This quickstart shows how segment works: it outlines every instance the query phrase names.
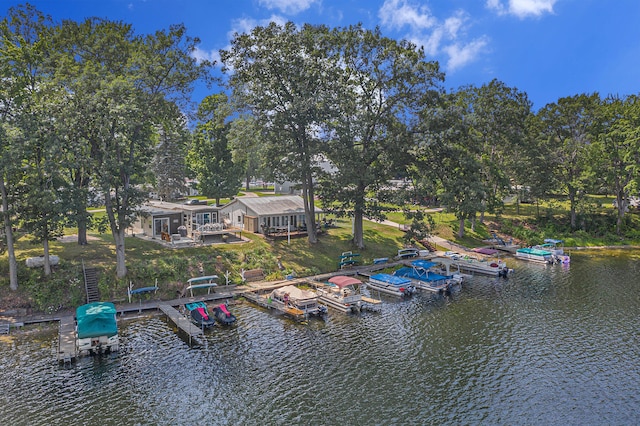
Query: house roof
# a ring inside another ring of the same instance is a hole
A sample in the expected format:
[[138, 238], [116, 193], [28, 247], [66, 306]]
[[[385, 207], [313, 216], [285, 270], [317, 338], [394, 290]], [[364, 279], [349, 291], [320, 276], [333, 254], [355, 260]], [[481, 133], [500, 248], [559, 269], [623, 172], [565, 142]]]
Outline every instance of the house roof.
[[[248, 196], [236, 198], [237, 202], [244, 204], [248, 208], [260, 216], [291, 214], [304, 214], [304, 202], [302, 197], [294, 195], [292, 196], [276, 196], [260, 197]], [[316, 213], [321, 213], [323, 209], [315, 208]]]
[[190, 211], [191, 212], [214, 211], [219, 210], [219, 207], [208, 205], [190, 205], [151, 200], [141, 207], [141, 210], [153, 215], [164, 214], [172, 214]]

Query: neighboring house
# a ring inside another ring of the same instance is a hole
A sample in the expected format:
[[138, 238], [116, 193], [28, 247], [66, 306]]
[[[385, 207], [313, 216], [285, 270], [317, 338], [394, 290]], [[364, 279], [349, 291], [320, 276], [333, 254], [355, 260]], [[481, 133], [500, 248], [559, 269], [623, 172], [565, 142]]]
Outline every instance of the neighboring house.
[[144, 213], [139, 216], [137, 224], [143, 235], [151, 237], [160, 238], [167, 234], [170, 236], [176, 234], [192, 238], [203, 225], [219, 223], [219, 207], [207, 205], [189, 205], [151, 200], [140, 209]]
[[[220, 217], [234, 227], [240, 228], [247, 232], [265, 233], [269, 230], [280, 231], [290, 231], [306, 230], [306, 221], [304, 211], [304, 202], [301, 196], [294, 195], [280, 196], [259, 197], [251, 196], [237, 197], [225, 206], [220, 207]], [[322, 209], [316, 208], [316, 214], [322, 213]]]
[[[302, 195], [302, 191], [301, 184], [297, 182], [286, 181], [281, 183], [275, 182], [274, 187], [274, 193], [279, 194]], [[323, 155], [319, 155], [314, 158], [316, 166], [320, 168], [324, 172], [331, 174], [337, 173], [337, 169], [330, 160], [329, 160]], [[314, 183], [316, 180], [314, 176]]]

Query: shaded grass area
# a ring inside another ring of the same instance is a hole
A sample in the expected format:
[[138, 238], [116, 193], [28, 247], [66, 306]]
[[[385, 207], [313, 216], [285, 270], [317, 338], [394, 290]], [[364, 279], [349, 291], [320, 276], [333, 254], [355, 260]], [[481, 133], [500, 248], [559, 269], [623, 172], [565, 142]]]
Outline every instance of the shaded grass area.
[[[175, 249], [154, 242], [132, 237], [126, 239], [127, 278], [119, 281], [115, 276], [115, 248], [110, 234], [91, 234], [94, 238], [85, 247], [72, 243], [50, 242], [50, 253], [59, 256], [61, 260], [50, 277], [43, 276], [41, 268], [30, 269], [25, 266], [25, 259], [42, 255], [42, 245], [31, 245], [24, 235], [16, 234], [19, 286], [19, 292], [10, 291], [7, 253], [0, 256], [0, 310], [9, 307], [21, 307], [46, 312], [54, 312], [83, 304], [85, 295], [82, 264], [96, 268], [98, 272], [100, 292], [103, 300], [125, 301], [130, 280], [135, 287], [146, 287], [158, 282], [160, 294], [152, 297], [170, 299], [183, 289], [189, 277], [218, 274], [223, 285], [227, 278], [233, 284], [241, 285], [241, 269], [263, 269], [268, 280], [280, 280], [291, 274], [309, 276], [338, 270], [341, 253], [349, 251], [359, 254], [359, 264], [371, 264], [375, 258], [395, 256], [404, 243], [404, 233], [397, 228], [370, 221], [364, 221], [365, 250], [356, 250], [351, 241], [351, 221], [347, 218], [333, 218], [337, 226], [325, 230], [317, 244], [310, 245], [307, 238], [268, 240], [257, 234], [244, 234], [252, 241], [240, 244], [223, 244]], [[513, 238], [515, 242], [529, 245], [542, 242], [543, 238], [564, 238], [566, 246], [616, 246], [640, 244], [640, 215], [636, 212], [627, 213], [625, 220], [625, 233], [621, 238], [612, 232], [615, 227], [615, 210], [611, 206], [611, 198], [594, 196], [589, 205], [590, 213], [579, 216], [582, 223], [593, 229], [589, 231], [569, 231], [567, 204], [555, 201], [541, 205], [523, 204], [519, 206], [506, 205], [500, 215], [487, 214], [483, 223], [478, 220], [473, 231], [469, 220], [465, 222], [465, 237], [458, 238], [458, 221], [453, 214], [443, 211], [431, 213], [435, 223], [433, 234], [466, 247], [481, 247], [494, 231], [505, 239]], [[410, 224], [401, 212], [387, 214], [389, 220], [402, 224]], [[440, 247], [446, 250], [452, 247]]]
[[[137, 289], [155, 284], [156, 280], [160, 289], [158, 295], [148, 296], [171, 300], [182, 290], [189, 278], [204, 275], [218, 275], [223, 285], [228, 277], [231, 284], [241, 285], [241, 269], [263, 269], [268, 280], [282, 280], [289, 274], [304, 276], [336, 271], [341, 253], [347, 251], [356, 251], [351, 242], [350, 221], [339, 218], [337, 227], [327, 229], [319, 238], [318, 243], [311, 245], [306, 237], [293, 239], [289, 243], [286, 238], [273, 241], [267, 240], [257, 234], [245, 235], [252, 241], [238, 244], [220, 244], [176, 249], [165, 246], [156, 242], [134, 237], [126, 237], [126, 261], [128, 272], [127, 279], [118, 280], [115, 275], [115, 248], [111, 234], [92, 234], [88, 245], [80, 246], [74, 242], [50, 242], [50, 253], [60, 257], [60, 262], [51, 276], [45, 277], [41, 268], [28, 269], [24, 263], [27, 258], [42, 255], [42, 246], [29, 243], [25, 237], [19, 235], [16, 242], [19, 278], [19, 289], [18, 293], [9, 291], [8, 259], [6, 253], [0, 259], [0, 290], [7, 298], [0, 298], [0, 309], [11, 307], [22, 307], [49, 313], [78, 306], [86, 302], [82, 264], [98, 270], [99, 288], [102, 300], [123, 301], [127, 299], [127, 290], [130, 280]], [[402, 232], [377, 223], [365, 222], [365, 239], [366, 249], [360, 252], [360, 261], [368, 264], [376, 257], [393, 257], [402, 245]]]

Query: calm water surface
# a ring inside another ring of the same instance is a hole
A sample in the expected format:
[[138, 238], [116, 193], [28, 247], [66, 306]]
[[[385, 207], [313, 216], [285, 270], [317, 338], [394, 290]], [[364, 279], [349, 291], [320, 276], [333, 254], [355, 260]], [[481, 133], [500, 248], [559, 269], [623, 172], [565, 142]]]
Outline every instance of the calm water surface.
[[509, 279], [474, 277], [459, 292], [447, 297], [424, 294], [402, 302], [385, 301], [379, 312], [348, 316], [331, 312], [326, 321], [314, 320], [303, 326], [249, 304], [232, 307], [239, 320], [235, 328], [211, 330], [204, 349], [190, 349], [159, 316], [121, 322], [122, 351], [115, 356], [82, 359], [70, 369], [58, 366], [54, 353], [58, 330], [4, 338], [0, 342], [0, 425], [184, 425], [199, 424], [238, 425], [271, 424], [364, 425], [482, 424], [497, 425], [631, 425], [640, 423], [640, 351], [637, 338], [640, 327], [640, 252], [616, 252], [573, 252], [571, 267], [534, 265], [512, 260], [516, 273]]

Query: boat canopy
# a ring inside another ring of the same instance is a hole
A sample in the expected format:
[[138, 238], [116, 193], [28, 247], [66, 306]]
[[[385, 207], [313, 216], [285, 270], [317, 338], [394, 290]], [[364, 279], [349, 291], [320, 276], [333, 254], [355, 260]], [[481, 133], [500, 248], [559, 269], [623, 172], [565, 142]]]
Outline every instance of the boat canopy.
[[517, 253], [523, 253], [531, 255], [542, 256], [551, 256], [553, 253], [549, 251], [536, 248], [522, 248], [517, 250]]
[[381, 274], [376, 274], [371, 276], [370, 278], [379, 282], [382, 282], [396, 286], [405, 285], [410, 285], [412, 280], [405, 278], [401, 277], [383, 273], [379, 273]]
[[[404, 277], [425, 282], [437, 282], [446, 280], [452, 277], [447, 276], [436, 273], [422, 266], [415, 265], [412, 267], [403, 267], [399, 269], [394, 272], [394, 276]], [[432, 262], [428, 262], [422, 261], [428, 264], [433, 264], [430, 266], [437, 265]]]
[[563, 242], [563, 240], [547, 238], [548, 239], [544, 239], [544, 243], [553, 244], [553, 245], [562, 244]]
[[317, 299], [317, 294], [311, 291], [301, 289], [293, 285], [289, 285], [273, 290], [272, 294], [282, 299], [287, 292], [290, 299], [300, 301], [312, 299]]
[[429, 261], [423, 259], [419, 259], [411, 262], [411, 265], [417, 268], [429, 269], [437, 265], [437, 263]]
[[76, 309], [77, 333], [79, 339], [90, 338], [102, 336], [110, 337], [118, 334], [116, 318], [117, 311], [114, 304], [110, 302], [94, 302], [80, 306]]
[[335, 276], [327, 280], [331, 283], [336, 285], [337, 287], [342, 288], [351, 285], [359, 285], [363, 283], [359, 280], [355, 278], [346, 276]]

